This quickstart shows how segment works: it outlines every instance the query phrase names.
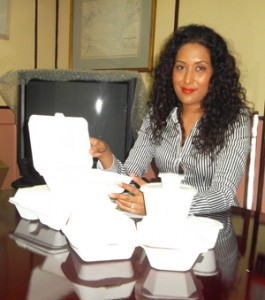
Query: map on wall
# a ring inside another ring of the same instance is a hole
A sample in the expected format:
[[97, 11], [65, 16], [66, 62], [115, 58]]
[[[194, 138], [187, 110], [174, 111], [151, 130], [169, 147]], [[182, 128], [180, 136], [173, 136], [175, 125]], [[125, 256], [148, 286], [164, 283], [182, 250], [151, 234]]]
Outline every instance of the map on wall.
[[83, 59], [93, 58], [138, 56], [139, 54], [140, 33], [141, 23], [141, 0], [91, 0], [89, 1], [84, 1], [82, 7], [82, 14], [80, 49], [80, 58]]
[[76, 0], [72, 2], [72, 23], [70, 67], [81, 69], [131, 69], [145, 71], [150, 71], [152, 68], [152, 60], [155, 22], [156, 0]]

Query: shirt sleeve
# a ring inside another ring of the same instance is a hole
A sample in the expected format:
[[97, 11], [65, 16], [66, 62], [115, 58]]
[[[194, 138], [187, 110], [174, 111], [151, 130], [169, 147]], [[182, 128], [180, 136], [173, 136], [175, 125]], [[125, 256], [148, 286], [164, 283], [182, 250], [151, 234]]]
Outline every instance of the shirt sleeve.
[[190, 210], [191, 213], [209, 213], [227, 210], [233, 205], [236, 205], [236, 192], [239, 185], [245, 169], [246, 163], [250, 148], [250, 120], [246, 122], [243, 120], [244, 116], [241, 116], [239, 121], [235, 125], [233, 132], [229, 135], [227, 144], [225, 146], [218, 155], [215, 161], [215, 170], [211, 184], [208, 189], [195, 195]]
[[[138, 132], [138, 136], [135, 142], [133, 147], [129, 153], [128, 157], [124, 164], [120, 161], [114, 156], [112, 166], [107, 170], [109, 171], [127, 175], [131, 173], [139, 177], [142, 177], [148, 169], [148, 167], [152, 160], [154, 156], [155, 150], [155, 146], [152, 141], [150, 127], [150, 119], [148, 114], [143, 121], [142, 125]], [[100, 165], [97, 166], [100, 167]]]

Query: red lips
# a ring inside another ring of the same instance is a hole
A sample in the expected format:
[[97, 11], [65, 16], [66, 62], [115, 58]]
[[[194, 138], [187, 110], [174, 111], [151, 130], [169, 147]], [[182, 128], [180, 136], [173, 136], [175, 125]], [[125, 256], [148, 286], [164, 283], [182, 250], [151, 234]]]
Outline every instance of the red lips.
[[182, 90], [182, 92], [186, 94], [190, 94], [194, 92], [195, 90], [196, 89], [187, 88], [183, 87]]

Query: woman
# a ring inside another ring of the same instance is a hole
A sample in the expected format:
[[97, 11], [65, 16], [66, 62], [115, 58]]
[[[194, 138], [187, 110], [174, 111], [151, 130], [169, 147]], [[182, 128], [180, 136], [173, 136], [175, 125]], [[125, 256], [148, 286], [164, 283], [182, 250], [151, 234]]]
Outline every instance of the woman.
[[[211, 28], [192, 24], [179, 29], [166, 45], [154, 73], [154, 82], [151, 94], [150, 107], [150, 112], [145, 118], [139, 131], [137, 139], [124, 165], [115, 158], [107, 144], [91, 137], [91, 153], [94, 157], [98, 157], [104, 169], [125, 174], [131, 174], [134, 181], [140, 185], [145, 184], [140, 178], [146, 171], [150, 162], [154, 159], [159, 172], [177, 172], [184, 170], [185, 178], [183, 183], [194, 186], [198, 191], [192, 202], [190, 213], [208, 213], [227, 210], [230, 206], [238, 204], [235, 197], [236, 191], [243, 174], [250, 146], [250, 111], [246, 99], [245, 91], [239, 80], [239, 72], [236, 66], [234, 57], [229, 53], [227, 45], [223, 38]], [[110, 194], [120, 208], [131, 213], [145, 215], [144, 196], [136, 187], [121, 183], [121, 186], [130, 192], [126, 194]]]

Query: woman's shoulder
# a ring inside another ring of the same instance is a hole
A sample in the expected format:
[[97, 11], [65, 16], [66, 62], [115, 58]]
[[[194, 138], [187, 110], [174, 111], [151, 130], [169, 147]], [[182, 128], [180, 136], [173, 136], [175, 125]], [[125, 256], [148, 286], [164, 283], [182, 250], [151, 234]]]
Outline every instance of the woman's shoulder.
[[247, 109], [246, 108], [242, 108], [236, 118], [235, 121], [231, 124], [230, 129], [229, 131], [240, 130], [247, 131], [245, 130], [250, 131], [251, 124], [252, 120], [252, 116], [251, 112]]
[[247, 108], [242, 108], [239, 113], [237, 118], [236, 121], [240, 123], [244, 123], [247, 124], [251, 122], [252, 114]]

